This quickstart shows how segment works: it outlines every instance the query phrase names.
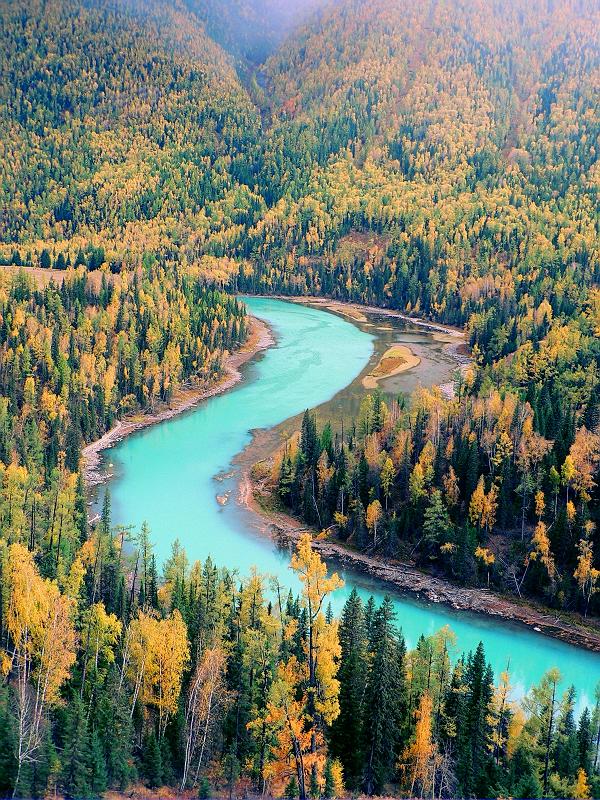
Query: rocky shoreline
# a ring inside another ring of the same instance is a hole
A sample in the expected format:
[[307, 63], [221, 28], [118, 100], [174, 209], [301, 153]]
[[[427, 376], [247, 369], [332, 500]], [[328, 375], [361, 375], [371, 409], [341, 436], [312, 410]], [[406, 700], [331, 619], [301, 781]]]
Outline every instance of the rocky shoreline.
[[347, 546], [330, 538], [318, 538], [317, 533], [286, 513], [266, 510], [259, 500], [261, 486], [252, 475], [255, 463], [268, 461], [278, 443], [270, 431], [256, 431], [251, 443], [236, 461], [241, 468], [238, 502], [255, 516], [257, 528], [280, 544], [293, 544], [301, 534], [308, 531], [313, 534], [313, 546], [323, 558], [337, 568], [348, 568], [384, 583], [397, 592], [414, 595], [428, 602], [439, 603], [457, 610], [486, 615], [529, 627], [535, 631], [578, 647], [600, 653], [600, 628], [575, 621], [549, 609], [545, 609], [529, 604], [523, 604], [485, 589], [456, 586], [447, 580], [422, 572], [411, 564], [390, 560], [385, 561], [353, 550]]
[[274, 344], [274, 337], [268, 325], [255, 317], [249, 317], [250, 329], [248, 339], [240, 349], [226, 356], [223, 363], [223, 377], [216, 383], [207, 387], [180, 388], [168, 404], [162, 404], [157, 411], [128, 417], [118, 421], [114, 427], [100, 438], [83, 448], [83, 473], [86, 487], [90, 489], [105, 482], [110, 476], [101, 469], [101, 453], [134, 432], [172, 418], [194, 407], [200, 402], [230, 389], [242, 379], [240, 368], [257, 354]]

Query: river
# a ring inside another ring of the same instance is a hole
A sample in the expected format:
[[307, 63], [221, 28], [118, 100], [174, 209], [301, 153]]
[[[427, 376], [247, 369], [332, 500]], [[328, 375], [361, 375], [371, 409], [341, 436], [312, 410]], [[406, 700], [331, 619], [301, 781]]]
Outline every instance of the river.
[[[114, 523], [138, 526], [147, 520], [159, 564], [169, 555], [172, 541], [179, 537], [191, 561], [211, 556], [216, 563], [247, 575], [253, 566], [297, 590], [298, 585], [289, 567], [289, 555], [257, 531], [251, 515], [234, 501], [237, 483], [232, 461], [251, 440], [251, 430], [276, 426], [309, 408], [330, 404], [345, 386], [356, 384], [356, 378], [374, 356], [375, 338], [365, 329], [327, 311], [271, 299], [251, 298], [246, 301], [251, 312], [271, 325], [277, 344], [244, 368], [244, 381], [230, 391], [206, 401], [193, 410], [128, 437], [104, 454], [104, 463], [112, 476], [108, 484], [111, 493]], [[459, 652], [473, 650], [481, 639], [496, 675], [510, 663], [511, 681], [519, 694], [530, 687], [552, 666], [558, 667], [567, 683], [577, 687], [580, 703], [591, 701], [600, 675], [600, 656], [495, 618], [460, 612], [400, 595], [393, 595], [397, 618], [410, 648], [421, 633], [428, 635], [448, 624], [456, 634]], [[380, 602], [386, 590], [359, 574], [344, 572], [345, 587], [336, 592], [332, 604], [337, 612], [354, 586], [365, 599], [371, 594]], [[221, 507], [215, 496], [229, 493], [232, 500]]]

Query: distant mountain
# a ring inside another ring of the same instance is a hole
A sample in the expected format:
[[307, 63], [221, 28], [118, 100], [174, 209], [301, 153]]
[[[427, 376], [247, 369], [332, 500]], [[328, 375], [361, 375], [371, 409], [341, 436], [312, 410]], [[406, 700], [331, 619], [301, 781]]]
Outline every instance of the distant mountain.
[[226, 50], [242, 61], [260, 65], [274, 51], [287, 34], [317, 8], [326, 4], [328, 0], [186, 0], [187, 5], [206, 25], [208, 33]]

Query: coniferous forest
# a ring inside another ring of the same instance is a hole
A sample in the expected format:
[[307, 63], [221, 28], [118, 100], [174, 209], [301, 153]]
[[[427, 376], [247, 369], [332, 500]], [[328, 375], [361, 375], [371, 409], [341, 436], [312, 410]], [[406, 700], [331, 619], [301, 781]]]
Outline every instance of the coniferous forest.
[[340, 615], [329, 604], [342, 583], [302, 535], [289, 555], [300, 592], [257, 572], [242, 576], [229, 564], [189, 561], [180, 531], [164, 564], [154, 554], [151, 529], [117, 526], [107, 491], [100, 514], [91, 516], [82, 450], [122, 421], [168, 407], [178, 391], [210, 388], [225, 376], [228, 357], [248, 342], [252, 325], [239, 294], [323, 297], [384, 308], [465, 330], [472, 360], [449, 394], [433, 386], [399, 398], [365, 393], [358, 415], [338, 430], [306, 410], [301, 429], [275, 454], [270, 483], [273, 502], [319, 534], [376, 559], [408, 562], [429, 574], [561, 614], [597, 635], [600, 623], [600, 7], [597, 0], [246, 0], [0, 0], [0, 797], [98, 798], [109, 792], [139, 796], [332, 798], [363, 795], [433, 798], [600, 798], [600, 674], [595, 696], [583, 698], [555, 668], [525, 694], [514, 691], [509, 670], [494, 673], [483, 645], [464, 653], [450, 627], [407, 644], [391, 598], [377, 603], [351, 591]]

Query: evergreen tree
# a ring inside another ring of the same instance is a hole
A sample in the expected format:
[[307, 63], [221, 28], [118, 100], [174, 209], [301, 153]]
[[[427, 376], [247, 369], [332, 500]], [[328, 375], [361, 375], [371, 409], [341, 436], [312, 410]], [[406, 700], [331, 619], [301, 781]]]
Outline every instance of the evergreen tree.
[[579, 766], [584, 769], [587, 775], [590, 775], [592, 770], [592, 761], [591, 757], [592, 745], [592, 722], [589, 710], [587, 706], [582, 713], [579, 722], [577, 734], [579, 757]]
[[574, 715], [574, 704], [575, 692], [574, 687], [570, 687], [565, 693], [562, 701], [557, 724], [554, 755], [554, 761], [556, 770], [561, 777], [571, 781], [575, 780], [580, 763], [580, 756], [579, 743]]
[[66, 797], [75, 799], [90, 797], [91, 793], [89, 764], [90, 760], [90, 743], [85, 710], [78, 696], [71, 698], [67, 714], [64, 747], [61, 762], [62, 766], [61, 781]]
[[144, 739], [143, 754], [143, 762], [142, 766], [143, 772], [147, 785], [151, 788], [158, 788], [162, 783], [163, 769], [160, 745], [153, 730], [148, 733]]
[[394, 628], [394, 613], [391, 599], [387, 596], [374, 616], [370, 643], [371, 661], [365, 696], [363, 724], [363, 734], [365, 757], [364, 789], [369, 795], [382, 793], [387, 782], [392, 779], [402, 742], [401, 737], [406, 710], [406, 692], [404, 666], [404, 642]]
[[289, 780], [284, 791], [284, 797], [293, 800], [299, 796], [298, 782], [295, 776], [296, 775], [292, 775]]
[[324, 772], [324, 787], [322, 795], [327, 800], [330, 798], [333, 798], [335, 790], [334, 779], [331, 761], [328, 759], [326, 762]]
[[16, 722], [10, 708], [10, 689], [6, 686], [0, 686], [0, 797], [11, 796], [13, 792], [17, 774], [16, 741]]
[[434, 489], [431, 494], [430, 502], [425, 512], [422, 530], [423, 532], [423, 546], [426, 553], [432, 556], [438, 556], [440, 545], [448, 541], [452, 542], [454, 537], [453, 530], [453, 525], [442, 499], [442, 494], [440, 490]]
[[100, 739], [95, 730], [91, 732], [89, 746], [89, 763], [88, 761], [90, 795], [93, 797], [99, 797], [106, 791], [107, 785], [107, 774], [106, 761]]
[[486, 797], [490, 795], [490, 771], [492, 767], [490, 742], [492, 733], [489, 718], [489, 708], [493, 695], [493, 675], [490, 667], [486, 664], [483, 644], [480, 642], [474, 654], [469, 654], [465, 668], [465, 685], [466, 689], [457, 718], [457, 766], [456, 771], [462, 793], [466, 796]]
[[96, 707], [95, 721], [105, 755], [107, 774], [107, 781], [109, 785], [123, 791], [135, 777], [134, 760], [132, 749], [134, 740], [134, 730], [128, 706], [124, 695], [119, 690], [117, 673], [112, 672], [107, 680]]
[[364, 740], [362, 728], [363, 708], [368, 666], [367, 640], [363, 604], [354, 588], [343, 608], [339, 629], [341, 652], [340, 667], [338, 673], [340, 688], [339, 700], [341, 713], [333, 723], [330, 736], [332, 754], [341, 760], [344, 772], [345, 784], [349, 790], [359, 789], [364, 772]]

